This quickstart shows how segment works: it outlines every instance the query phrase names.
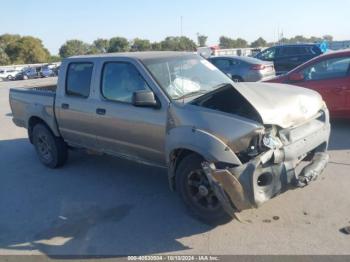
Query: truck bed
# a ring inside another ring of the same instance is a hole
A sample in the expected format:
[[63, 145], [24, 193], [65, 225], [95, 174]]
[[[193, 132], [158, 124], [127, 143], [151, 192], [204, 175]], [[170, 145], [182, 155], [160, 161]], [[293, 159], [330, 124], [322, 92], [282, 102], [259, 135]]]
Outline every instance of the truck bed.
[[10, 89], [9, 100], [13, 115], [13, 122], [19, 126], [23, 127], [28, 128], [29, 121], [31, 117], [37, 117], [43, 120], [54, 129], [56, 126], [54, 108], [55, 97], [56, 93], [56, 85], [43, 85], [41, 86], [35, 86], [23, 88], [16, 88]]

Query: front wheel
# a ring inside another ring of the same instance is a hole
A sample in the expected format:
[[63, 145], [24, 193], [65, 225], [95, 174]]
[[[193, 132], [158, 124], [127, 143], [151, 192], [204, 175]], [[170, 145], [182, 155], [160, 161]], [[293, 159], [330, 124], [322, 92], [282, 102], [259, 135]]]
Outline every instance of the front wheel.
[[208, 224], [215, 225], [229, 222], [232, 218], [227, 214], [213, 191], [203, 170], [201, 164], [204, 160], [198, 155], [194, 154], [190, 154], [181, 161], [176, 171], [176, 188], [191, 213], [200, 220]]
[[36, 124], [33, 129], [33, 144], [40, 160], [43, 164], [51, 168], [56, 168], [64, 165], [67, 159], [68, 155], [68, 149], [66, 144], [62, 138], [54, 136], [50, 130], [46, 126], [42, 124]]

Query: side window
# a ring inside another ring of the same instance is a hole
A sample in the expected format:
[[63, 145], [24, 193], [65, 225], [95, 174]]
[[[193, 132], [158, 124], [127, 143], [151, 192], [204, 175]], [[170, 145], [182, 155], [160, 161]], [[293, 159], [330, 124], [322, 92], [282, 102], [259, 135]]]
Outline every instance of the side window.
[[220, 69], [224, 70], [229, 68], [231, 64], [230, 60], [226, 59], [214, 59], [213, 61], [214, 65], [215, 65]]
[[104, 65], [102, 76], [102, 85], [101, 90], [104, 97], [109, 100], [123, 102], [132, 103], [132, 96], [134, 92], [144, 90], [148, 90], [149, 88], [147, 84], [138, 71], [135, 66], [129, 63], [121, 62], [109, 62]]
[[90, 92], [91, 81], [93, 68], [93, 64], [91, 63], [70, 63], [67, 71], [66, 90], [66, 94], [72, 96], [82, 97], [86, 98], [89, 96]]
[[266, 50], [265, 50], [260, 54], [258, 58], [262, 59], [263, 60], [273, 60], [275, 58], [276, 54], [276, 48], [270, 48]]
[[348, 75], [350, 68], [350, 57], [344, 57], [340, 58], [335, 58], [322, 61], [311, 66], [307, 68], [303, 71], [303, 73], [305, 80], [319, 80], [337, 78], [344, 77]]
[[289, 56], [298, 55], [299, 53], [299, 48], [297, 47], [285, 47], [280, 49], [280, 56], [284, 56], [282, 57]]

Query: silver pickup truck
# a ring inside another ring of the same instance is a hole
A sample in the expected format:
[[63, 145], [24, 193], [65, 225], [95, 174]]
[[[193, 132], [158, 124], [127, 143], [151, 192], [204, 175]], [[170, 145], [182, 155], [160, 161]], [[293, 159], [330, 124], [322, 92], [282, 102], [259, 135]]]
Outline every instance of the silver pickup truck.
[[[260, 83], [234, 83], [205, 59], [191, 53], [167, 52], [145, 52], [72, 57], [63, 61], [59, 75], [57, 87], [22, 89], [10, 89], [10, 101], [14, 123], [18, 126], [27, 128], [30, 141], [34, 146], [41, 162], [51, 168], [61, 167], [66, 161], [69, 149], [76, 148], [123, 157], [138, 162], [167, 168], [170, 188], [179, 192], [184, 201], [195, 216], [209, 223], [217, 223], [228, 220], [241, 210], [257, 207], [277, 195], [291, 188], [302, 187], [314, 180], [322, 173], [328, 162], [327, 148], [330, 132], [329, 113], [320, 95], [313, 91], [294, 86]], [[296, 168], [303, 162], [304, 167], [297, 173]]]

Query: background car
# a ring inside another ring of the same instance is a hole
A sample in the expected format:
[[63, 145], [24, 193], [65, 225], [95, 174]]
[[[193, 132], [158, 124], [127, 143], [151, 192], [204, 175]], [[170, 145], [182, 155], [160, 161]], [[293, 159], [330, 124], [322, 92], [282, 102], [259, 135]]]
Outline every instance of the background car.
[[44, 78], [48, 77], [52, 77], [56, 75], [55, 74], [54, 70], [47, 65], [43, 66], [42, 65], [40, 72], [40, 76]]
[[23, 80], [39, 78], [40, 76], [40, 67], [29, 67], [22, 70], [22, 71], [18, 73], [15, 77], [16, 80]]
[[332, 117], [337, 118], [346, 118], [350, 119], [350, 50], [345, 51], [339, 51], [325, 54], [314, 59], [298, 67], [287, 74], [268, 81], [268, 82], [283, 83], [287, 83], [312, 89], [319, 92], [326, 102]]
[[266, 61], [270, 61], [274, 63], [275, 68], [277, 75], [284, 74], [311, 59], [322, 54], [323, 52], [319, 44], [297, 44], [293, 45], [285, 45], [275, 46], [264, 50], [256, 55], [256, 58]]
[[1, 69], [0, 72], [0, 78], [6, 80], [11, 80], [15, 79], [16, 74], [20, 71], [19, 70], [11, 69]]
[[222, 56], [218, 57], [212, 57], [207, 59], [223, 72], [231, 77], [232, 80], [236, 82], [253, 82], [271, 79], [276, 76], [274, 66], [272, 62], [268, 62], [256, 59], [251, 57], [229, 56]]

